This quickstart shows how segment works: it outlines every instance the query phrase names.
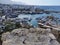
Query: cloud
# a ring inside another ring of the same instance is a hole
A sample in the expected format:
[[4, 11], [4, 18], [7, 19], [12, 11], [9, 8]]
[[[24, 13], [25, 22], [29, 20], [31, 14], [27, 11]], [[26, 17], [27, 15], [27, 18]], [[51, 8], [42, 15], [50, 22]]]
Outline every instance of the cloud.
[[52, 5], [60, 5], [60, 0], [0, 0], [0, 3], [7, 3], [12, 4], [12, 2], [16, 4], [21, 4], [21, 3], [29, 5], [49, 5], [47, 6]]
[[60, 0], [22, 0], [24, 1], [20, 0], [11, 0], [14, 1], [19, 2], [23, 2], [29, 5], [60, 5]]
[[19, 1], [20, 2], [9, 0], [0, 0], [0, 3], [5, 4], [15, 4], [26, 5], [26, 4]]

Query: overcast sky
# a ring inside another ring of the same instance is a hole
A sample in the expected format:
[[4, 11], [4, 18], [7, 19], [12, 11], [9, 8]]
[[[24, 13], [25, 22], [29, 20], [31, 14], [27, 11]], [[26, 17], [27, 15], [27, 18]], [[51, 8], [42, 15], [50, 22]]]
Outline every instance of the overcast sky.
[[[30, 5], [60, 5], [60, 0], [10, 0], [11, 1], [16, 2], [20, 2]], [[1, 0], [0, 2], [6, 3], [6, 1], [7, 0]], [[9, 0], [7, 1], [8, 3]]]

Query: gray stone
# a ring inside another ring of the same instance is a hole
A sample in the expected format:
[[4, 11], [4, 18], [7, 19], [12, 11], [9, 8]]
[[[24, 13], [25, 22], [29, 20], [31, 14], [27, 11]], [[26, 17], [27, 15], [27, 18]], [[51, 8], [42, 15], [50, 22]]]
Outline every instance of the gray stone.
[[2, 41], [3, 41], [2, 45], [60, 45], [55, 38], [55, 37], [52, 33], [47, 31], [46, 29], [38, 28], [33, 28], [29, 29], [23, 28], [18, 28], [20, 29], [16, 29], [11, 32], [7, 32], [2, 34]]

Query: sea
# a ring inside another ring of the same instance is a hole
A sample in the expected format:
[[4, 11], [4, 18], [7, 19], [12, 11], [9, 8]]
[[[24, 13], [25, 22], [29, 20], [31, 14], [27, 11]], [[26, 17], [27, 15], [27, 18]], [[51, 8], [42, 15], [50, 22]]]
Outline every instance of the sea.
[[[60, 13], [52, 13], [48, 14], [44, 13], [42, 14], [32, 14], [34, 15], [28, 14], [21, 14], [17, 17], [20, 18], [31, 18], [32, 19], [30, 23], [34, 26], [37, 27], [35, 26], [39, 26], [37, 25], [38, 23], [36, 19], [37, 18], [41, 18], [52, 15], [60, 19]], [[38, 7], [37, 5], [38, 8], [51, 11], [56, 11], [60, 12], [60, 6], [40, 6]], [[44, 20], [45, 20], [45, 19], [44, 18]]]

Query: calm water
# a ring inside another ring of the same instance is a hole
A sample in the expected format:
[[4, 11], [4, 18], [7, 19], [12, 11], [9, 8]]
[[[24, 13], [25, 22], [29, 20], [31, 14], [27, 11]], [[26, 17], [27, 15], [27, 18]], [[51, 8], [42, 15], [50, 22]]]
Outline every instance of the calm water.
[[[25, 18], [23, 17], [32, 18], [32, 21], [30, 23], [35, 26], [37, 26], [37, 20], [34, 20], [39, 17], [41, 18], [45, 17], [49, 15], [52, 15], [58, 18], [60, 18], [60, 13], [53, 13], [47, 14], [43, 13], [45, 14], [40, 14], [32, 15], [28, 15], [22, 14], [17, 17], [21, 18]], [[38, 7], [37, 5], [38, 8], [46, 10], [55, 11], [60, 11], [60, 6], [40, 6]]]
[[[60, 14], [58, 13], [47, 14], [43, 13], [45, 14], [39, 14], [33, 15], [27, 14], [29, 15], [22, 14], [17, 17], [22, 18], [26, 18], [30, 19], [31, 18], [32, 19], [30, 23], [34, 26], [37, 26], [37, 22], [36, 18], [40, 18], [38, 17], [42, 18], [45, 17], [49, 15], [52, 15], [58, 18], [60, 18]], [[44, 19], [43, 18], [43, 20], [44, 20]]]

